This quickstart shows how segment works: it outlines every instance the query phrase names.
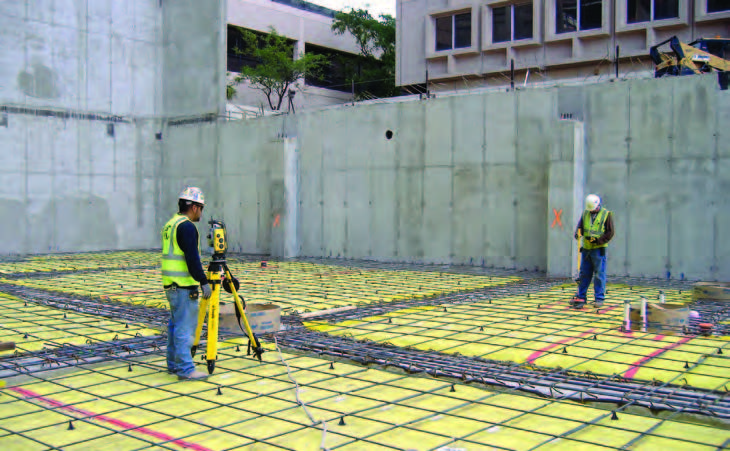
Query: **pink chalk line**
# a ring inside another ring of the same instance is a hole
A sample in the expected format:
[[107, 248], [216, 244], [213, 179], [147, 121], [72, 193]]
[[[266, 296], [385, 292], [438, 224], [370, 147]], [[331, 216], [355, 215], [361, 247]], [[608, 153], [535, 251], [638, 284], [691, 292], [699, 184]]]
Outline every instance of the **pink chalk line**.
[[198, 451], [213, 451], [201, 445], [174, 438], [174, 437], [159, 431], [156, 431], [146, 427], [140, 427], [128, 422], [110, 417], [105, 415], [98, 415], [90, 411], [71, 406], [41, 395], [32, 391], [18, 387], [7, 387], [6, 389], [11, 390], [20, 394], [27, 398], [40, 401], [51, 406], [93, 419], [94, 420], [110, 424], [114, 426], [128, 430], [132, 430], [137, 433], [150, 436], [160, 440], [166, 441], [185, 449], [192, 449]]
[[579, 339], [591, 334], [596, 330], [593, 328], [585, 332], [580, 333], [577, 337], [569, 337], [561, 340], [555, 343], [553, 343], [545, 347], [538, 351], [533, 352], [527, 359], [526, 362], [531, 364], [538, 358], [545, 353], [551, 349], [566, 343], [570, 341]]
[[685, 337], [675, 342], [670, 344], [662, 348], [658, 349], [646, 356], [640, 359], [631, 365], [631, 368], [624, 373], [624, 377], [628, 379], [633, 378], [642, 365], [654, 358], [682, 344], [686, 343], [692, 339], [692, 337]]

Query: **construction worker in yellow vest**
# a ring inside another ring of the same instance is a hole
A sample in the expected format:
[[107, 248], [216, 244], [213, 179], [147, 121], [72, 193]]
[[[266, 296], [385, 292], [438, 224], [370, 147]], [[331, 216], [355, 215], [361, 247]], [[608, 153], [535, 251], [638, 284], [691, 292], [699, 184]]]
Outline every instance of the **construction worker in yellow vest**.
[[609, 241], [613, 238], [614, 232], [612, 213], [602, 207], [600, 197], [594, 194], [586, 196], [584, 212], [576, 227], [574, 238], [578, 239], [582, 235], [580, 272], [577, 293], [571, 301], [572, 307], [578, 309], [583, 308], [586, 302], [588, 288], [592, 278], [594, 285], [594, 306], [600, 308], [603, 304], [605, 299], [606, 271], [607, 258], [606, 251]]
[[162, 230], [162, 280], [170, 310], [168, 329], [167, 360], [168, 373], [177, 375], [179, 380], [194, 379], [203, 379], [208, 377], [208, 372], [196, 371], [191, 353], [194, 333], [197, 325], [199, 288], [202, 292], [202, 296], [205, 300], [211, 296], [212, 290], [202, 266], [198, 231], [194, 223], [200, 220], [205, 203], [203, 193], [198, 187], [186, 187], [179, 196], [178, 203], [179, 211], [165, 225]]

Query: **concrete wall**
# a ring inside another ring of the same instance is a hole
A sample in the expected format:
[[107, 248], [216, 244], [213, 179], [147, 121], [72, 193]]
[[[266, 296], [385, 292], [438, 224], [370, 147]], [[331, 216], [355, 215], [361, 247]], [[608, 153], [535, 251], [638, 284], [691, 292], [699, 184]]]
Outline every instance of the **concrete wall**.
[[[169, 116], [194, 115], [224, 110], [225, 46], [218, 41], [224, 28], [222, 0], [183, 3], [154, 0], [102, 0], [36, 1], [0, 1], [0, 189], [0, 208], [5, 218], [0, 224], [0, 250], [1, 254], [136, 248], [159, 246], [159, 228], [167, 213], [160, 214], [160, 175], [163, 162], [162, 142], [157, 137]], [[221, 29], [216, 38], [208, 38], [216, 29]]]
[[152, 3], [160, 2], [162, 13], [162, 21], [164, 114], [169, 117], [209, 114], [223, 114], [225, 110], [226, 76], [225, 68], [227, 59], [226, 44], [227, 37], [226, 26], [226, 0], [180, 0], [168, 1], [152, 0]]
[[[279, 184], [283, 177], [283, 136], [296, 136], [299, 162], [298, 197], [297, 225], [298, 255], [469, 264], [544, 271], [565, 276], [576, 271], [576, 243], [572, 237], [586, 194], [594, 192], [602, 196], [605, 207], [615, 212], [616, 236], [609, 249], [609, 274], [657, 277], [719, 279], [730, 278], [730, 246], [721, 239], [730, 219], [726, 191], [730, 181], [726, 124], [730, 110], [730, 93], [718, 89], [716, 76], [669, 79], [623, 81], [576, 88], [556, 88], [446, 97], [424, 101], [346, 107], [285, 117], [263, 118], [250, 123], [221, 125], [219, 158], [220, 181], [209, 189], [226, 194], [226, 216], [238, 229], [231, 235], [237, 249], [256, 252], [272, 251], [274, 209], [286, 204]], [[180, 142], [191, 142], [191, 135], [176, 137]], [[560, 114], [572, 114], [572, 120], [560, 120]]]

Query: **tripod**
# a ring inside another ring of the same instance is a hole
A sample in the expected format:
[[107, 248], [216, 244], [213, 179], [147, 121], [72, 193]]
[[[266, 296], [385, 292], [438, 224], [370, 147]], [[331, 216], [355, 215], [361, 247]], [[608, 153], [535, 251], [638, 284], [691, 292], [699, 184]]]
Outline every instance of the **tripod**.
[[[211, 227], [208, 237], [209, 245], [215, 249], [207, 271], [207, 276], [212, 289], [212, 293], [209, 299], [202, 299], [199, 306], [198, 319], [194, 341], [191, 351], [193, 358], [197, 351], [203, 326], [207, 316], [207, 344], [205, 357], [209, 374], [213, 373], [217, 356], [218, 341], [219, 307], [221, 291], [221, 286], [233, 296], [236, 314], [240, 328], [249, 338], [247, 356], [253, 351], [255, 357], [261, 361], [263, 350], [257, 338], [251, 329], [245, 313], [245, 304], [242, 296], [238, 295], [237, 291], [240, 286], [237, 279], [233, 277], [227, 265], [225, 253], [227, 249], [225, 226], [223, 222], [211, 219], [209, 223]], [[243, 318], [243, 326], [240, 322]]]

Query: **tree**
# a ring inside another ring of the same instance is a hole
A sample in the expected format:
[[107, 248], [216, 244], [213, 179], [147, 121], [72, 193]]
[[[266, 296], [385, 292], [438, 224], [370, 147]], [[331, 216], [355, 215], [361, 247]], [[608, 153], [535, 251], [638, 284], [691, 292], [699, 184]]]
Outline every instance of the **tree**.
[[280, 110], [284, 98], [291, 86], [298, 80], [306, 76], [320, 77], [323, 67], [327, 62], [326, 57], [312, 54], [302, 54], [295, 58], [295, 51], [292, 43], [285, 36], [280, 36], [272, 26], [268, 35], [258, 35], [248, 30], [237, 28], [243, 37], [244, 47], [234, 49], [237, 53], [252, 56], [257, 62], [256, 66], [242, 68], [241, 73], [234, 80], [232, 87], [246, 79], [253, 88], [263, 92], [272, 110]]
[[377, 20], [368, 11], [360, 9], [352, 9], [348, 12], [337, 12], [332, 25], [332, 30], [339, 35], [349, 32], [355, 39], [360, 49], [361, 56], [360, 69], [359, 73], [354, 72], [350, 74], [349, 78], [360, 86], [362, 93], [361, 97], [366, 97], [368, 93], [380, 97], [388, 97], [398, 95], [400, 91], [395, 85], [395, 55], [396, 25], [395, 18], [386, 14], [381, 14]]

